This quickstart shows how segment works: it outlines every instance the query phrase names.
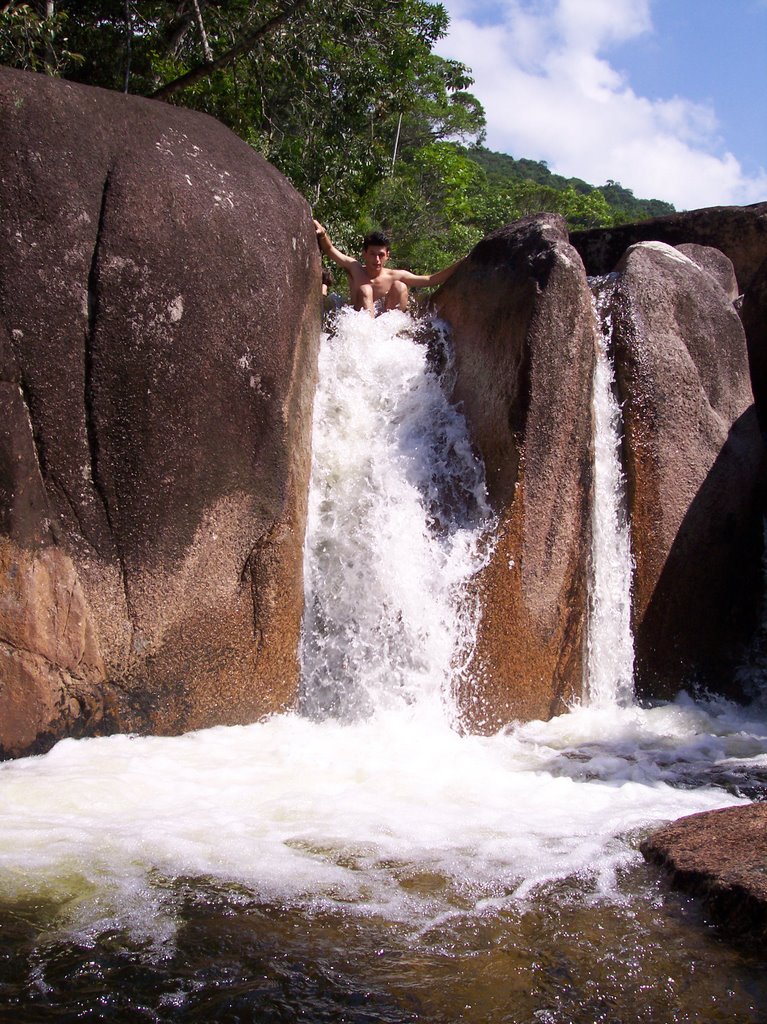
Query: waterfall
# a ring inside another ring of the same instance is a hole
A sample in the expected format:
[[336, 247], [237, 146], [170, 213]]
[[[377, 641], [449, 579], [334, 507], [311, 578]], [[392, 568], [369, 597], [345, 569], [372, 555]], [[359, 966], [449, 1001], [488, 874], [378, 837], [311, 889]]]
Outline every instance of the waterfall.
[[479, 566], [481, 532], [489, 517], [482, 466], [473, 454], [462, 415], [450, 406], [435, 374], [430, 371], [427, 346], [412, 343], [413, 320], [397, 312], [372, 320], [345, 309], [337, 315], [333, 336], [325, 336], [320, 359], [320, 385], [315, 404], [314, 454], [305, 557], [306, 607], [302, 653], [302, 711], [311, 717], [351, 720], [406, 703], [453, 717], [449, 678], [471, 643], [472, 613], [462, 600], [463, 583]]
[[[448, 403], [435, 375], [430, 372], [425, 347], [411, 342], [412, 323], [404, 314], [367, 320], [348, 310], [338, 315], [333, 336], [326, 338], [321, 352], [320, 385], [315, 407], [314, 456], [305, 565], [307, 589], [302, 660], [302, 711], [311, 717], [352, 720], [404, 702], [457, 718], [448, 683], [458, 661], [470, 648], [474, 625], [471, 610], [462, 604], [463, 583], [480, 566], [482, 525], [490, 522], [482, 470], [471, 450], [462, 416]], [[593, 281], [595, 318], [599, 327], [593, 387], [594, 475], [590, 593], [586, 659], [586, 689], [590, 706], [630, 706], [633, 694], [633, 643], [630, 624], [632, 563], [620, 455], [622, 423], [609, 356], [612, 277]]]
[[622, 415], [615, 391], [615, 379], [609, 353], [612, 329], [610, 304], [615, 286], [615, 274], [605, 277], [592, 279], [592, 301], [598, 330], [592, 399], [594, 472], [592, 518], [591, 568], [587, 641], [587, 691], [589, 704], [596, 707], [629, 706], [633, 697], [634, 648], [631, 627], [631, 590], [633, 567], [628, 519], [625, 506], [625, 481], [621, 465]]
[[[568, 1021], [709, 1020], [712, 1006], [725, 1006], [732, 1019], [746, 1020], [751, 977], [711, 945], [649, 881], [637, 844], [651, 827], [682, 815], [737, 803], [767, 791], [767, 729], [756, 710], [684, 699], [646, 709], [599, 697], [552, 720], [513, 724], [492, 736], [466, 735], [456, 728], [450, 681], [470, 655], [476, 614], [463, 596], [465, 580], [484, 562], [483, 537], [492, 527], [482, 479], [461, 415], [447, 403], [410, 318], [396, 311], [376, 319], [345, 310], [322, 347], [306, 562], [307, 595], [301, 709], [242, 726], [213, 728], [175, 737], [114, 736], [58, 743], [47, 755], [0, 764], [0, 925], [4, 956], [0, 990], [17, 1024], [49, 1019], [133, 1019], [165, 1024], [192, 1020]], [[596, 543], [589, 669], [594, 680], [630, 680], [630, 662], [606, 663], [628, 616], [611, 619], [616, 591]], [[597, 426], [597, 445], [612, 453], [613, 481], [594, 509], [619, 508], [615, 438]], [[609, 395], [609, 369], [596, 390]]]

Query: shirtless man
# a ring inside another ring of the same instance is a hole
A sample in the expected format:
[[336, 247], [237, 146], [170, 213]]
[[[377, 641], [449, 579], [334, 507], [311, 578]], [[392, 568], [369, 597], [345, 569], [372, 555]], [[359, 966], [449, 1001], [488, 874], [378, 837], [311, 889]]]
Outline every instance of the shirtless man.
[[352, 304], [356, 310], [366, 310], [373, 316], [380, 312], [396, 309], [407, 310], [410, 287], [439, 286], [451, 276], [461, 261], [431, 275], [416, 275], [404, 270], [388, 268], [386, 264], [390, 256], [390, 240], [380, 232], [373, 232], [365, 236], [363, 244], [362, 262], [341, 252], [333, 246], [324, 227], [316, 219], [314, 223], [320, 250], [346, 271], [349, 278]]

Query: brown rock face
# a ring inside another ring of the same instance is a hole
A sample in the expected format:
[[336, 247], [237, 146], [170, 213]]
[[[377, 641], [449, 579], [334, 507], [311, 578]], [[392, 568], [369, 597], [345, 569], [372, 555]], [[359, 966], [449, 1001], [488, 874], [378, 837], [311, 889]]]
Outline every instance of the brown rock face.
[[499, 518], [493, 558], [475, 582], [483, 613], [475, 653], [459, 695], [469, 728], [490, 732], [516, 718], [546, 718], [565, 709], [565, 700], [581, 690], [588, 558], [591, 424], [590, 400], [595, 340], [590, 294], [581, 260], [568, 243], [564, 219], [554, 215], [527, 218], [484, 239], [436, 297], [437, 312], [451, 325], [455, 357], [453, 398], [463, 406], [473, 440], [485, 460], [489, 493]]
[[625, 449], [632, 545], [636, 565], [633, 601], [637, 689], [644, 696], [671, 696], [684, 683], [703, 682], [719, 692], [740, 696], [732, 672], [754, 629], [760, 591], [761, 524], [760, 496], [763, 450], [752, 400], [744, 334], [737, 312], [716, 279], [676, 250], [659, 242], [633, 245], [621, 264], [613, 311], [616, 370], [624, 405]]
[[739, 936], [763, 942], [767, 936], [767, 804], [753, 804], [697, 814], [683, 818], [657, 831], [641, 844], [641, 850], [646, 860], [663, 866], [669, 874], [673, 885], [704, 899], [715, 918]]
[[746, 335], [753, 391], [762, 432], [767, 437], [767, 258], [765, 258], [744, 295], [740, 313]]
[[676, 246], [686, 242], [720, 249], [733, 263], [740, 291], [745, 291], [761, 263], [767, 256], [767, 202], [744, 207], [716, 207], [665, 216], [636, 224], [577, 232], [571, 236], [571, 242], [581, 255], [589, 274], [606, 274], [612, 272], [626, 249], [637, 242], [656, 240]]
[[302, 604], [301, 560], [319, 321], [319, 261], [307, 206], [280, 175], [214, 119], [173, 107], [24, 73], [0, 70], [0, 377], [4, 414], [0, 430], [0, 754], [7, 756], [43, 750], [61, 736], [113, 729], [170, 732], [221, 723], [247, 722], [292, 703], [297, 679], [296, 651]]

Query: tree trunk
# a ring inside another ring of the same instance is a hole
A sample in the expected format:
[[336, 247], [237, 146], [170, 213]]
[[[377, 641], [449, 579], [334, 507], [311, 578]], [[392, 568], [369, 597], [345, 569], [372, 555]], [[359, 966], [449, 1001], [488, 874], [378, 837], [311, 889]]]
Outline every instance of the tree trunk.
[[197, 0], [192, 0], [196, 20], [201, 39], [204, 56], [206, 63], [211, 63], [213, 59], [205, 28], [200, 5]]

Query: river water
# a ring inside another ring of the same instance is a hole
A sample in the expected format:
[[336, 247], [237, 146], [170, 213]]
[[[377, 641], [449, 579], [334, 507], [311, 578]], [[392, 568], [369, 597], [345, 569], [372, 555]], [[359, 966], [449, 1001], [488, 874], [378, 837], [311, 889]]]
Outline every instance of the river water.
[[[625, 690], [632, 652], [627, 617], [610, 606], [626, 602], [631, 553], [621, 539], [595, 543], [588, 670], [593, 684], [587, 701], [551, 722], [518, 723], [489, 738], [461, 734], [451, 686], [470, 654], [476, 611], [464, 595], [464, 583], [485, 560], [492, 518], [460, 412], [448, 406], [408, 316], [392, 311], [377, 320], [346, 310], [323, 343], [306, 564], [307, 596], [301, 701], [298, 711], [244, 727], [212, 729], [174, 738], [120, 736], [60, 743], [47, 755], [0, 765], [0, 1021], [304, 1021], [556, 1024], [767, 1020], [767, 989], [761, 960], [723, 941], [694, 902], [671, 892], [637, 850], [651, 828], [679, 816], [759, 797], [767, 778], [766, 714], [682, 696], [674, 703], [639, 709]], [[617, 447], [620, 416], [610, 397], [610, 363], [602, 363], [595, 396], [596, 458], [607, 462], [594, 512], [613, 502], [603, 535], [623, 536]]]

